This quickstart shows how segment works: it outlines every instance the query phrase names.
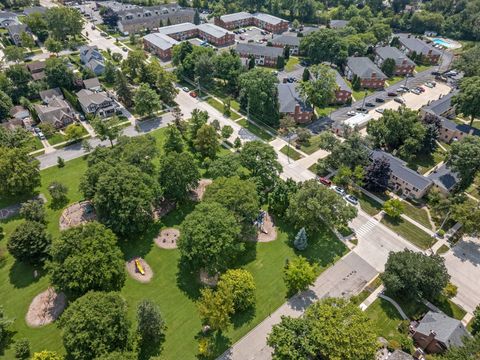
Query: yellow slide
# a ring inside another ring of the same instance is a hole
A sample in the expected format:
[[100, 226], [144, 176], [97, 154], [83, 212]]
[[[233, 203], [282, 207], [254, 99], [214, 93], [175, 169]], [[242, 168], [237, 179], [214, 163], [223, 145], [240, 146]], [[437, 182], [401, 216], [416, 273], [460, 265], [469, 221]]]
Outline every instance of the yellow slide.
[[137, 259], [135, 259], [135, 264], [137, 269], [140, 274], [144, 275], [145, 273], [145, 272], [139, 260]]

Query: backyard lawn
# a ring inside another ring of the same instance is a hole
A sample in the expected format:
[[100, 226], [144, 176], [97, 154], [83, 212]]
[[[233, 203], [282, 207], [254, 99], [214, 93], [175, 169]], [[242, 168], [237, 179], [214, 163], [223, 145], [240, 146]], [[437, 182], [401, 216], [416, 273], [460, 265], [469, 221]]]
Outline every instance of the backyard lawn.
[[378, 336], [390, 340], [395, 340], [399, 342], [403, 336], [398, 329], [398, 327], [403, 319], [394, 306], [389, 302], [381, 298], [377, 298], [366, 310], [365, 313], [373, 323], [373, 328], [377, 333]]
[[[178, 227], [186, 215], [193, 210], [195, 204], [188, 202], [154, 224], [144, 233], [128, 239], [119, 240], [125, 259], [141, 255], [153, 269], [154, 277], [150, 283], [139, 283], [128, 277], [121, 293], [127, 301], [129, 308], [129, 315], [133, 323], [135, 317], [136, 305], [141, 299], [148, 298], [156, 302], [160, 308], [167, 325], [166, 338], [161, 357], [167, 359], [196, 359], [198, 345], [195, 338], [201, 330], [201, 323], [196, 307], [200, 287], [195, 274], [188, 273], [179, 266], [179, 250], [163, 250], [154, 245], [153, 239], [162, 227]], [[286, 288], [282, 279], [282, 272], [286, 259], [291, 259], [297, 255], [290, 242], [297, 232], [277, 219], [278, 233], [277, 240], [269, 243], [250, 243], [246, 245], [247, 250], [235, 266], [250, 270], [255, 280], [257, 305], [255, 311], [248, 314], [240, 314], [233, 319], [233, 327], [218, 337], [215, 349], [215, 357], [219, 355], [282, 304], [286, 299]], [[27, 327], [24, 319], [29, 305], [34, 296], [46, 289], [49, 283], [48, 278], [42, 271], [37, 278], [33, 278], [34, 268], [17, 262], [6, 252], [5, 248], [8, 237], [21, 220], [14, 218], [0, 222], [5, 236], [0, 239], [0, 252], [4, 253], [4, 261], [0, 262], [0, 303], [4, 308], [6, 317], [15, 319], [12, 329], [14, 333], [14, 339], [29, 338], [32, 352], [46, 349], [64, 352], [60, 336], [60, 331], [55, 324], [35, 329]], [[52, 167], [41, 171], [42, 184], [37, 191], [50, 199], [47, 189], [50, 182], [55, 180], [67, 185], [69, 204], [81, 200], [82, 196], [78, 190], [80, 180], [87, 167], [85, 159], [80, 158], [67, 162], [64, 168]], [[343, 255], [347, 249], [327, 228], [309, 236], [309, 248], [301, 254], [319, 265], [322, 270], [329, 266]], [[62, 211], [50, 208], [47, 201], [47, 211], [48, 229], [54, 238], [59, 236], [58, 222]], [[157, 144], [160, 148], [165, 134], [163, 129], [151, 133], [157, 140]], [[0, 199], [1, 207], [17, 201], [19, 199]], [[12, 345], [3, 354], [9, 359], [14, 358]], [[220, 156], [228, 151], [221, 150]]]
[[301, 159], [303, 156], [298, 152], [291, 146], [286, 145], [280, 149], [280, 153], [281, 152], [289, 157], [289, 158], [294, 160], [295, 161]]
[[306, 144], [302, 144], [301, 149], [304, 152], [310, 155], [311, 154], [320, 149], [321, 141], [321, 137], [318, 135], [314, 135], [316, 136], [312, 136]]
[[66, 136], [58, 132], [57, 132], [52, 135], [53, 136], [47, 137], [47, 139], [50, 145], [55, 145], [62, 142], [66, 141]]
[[434, 153], [429, 154], [423, 153], [417, 154], [413, 160], [408, 163], [408, 166], [412, 169], [417, 171], [421, 174], [424, 174], [442, 161], [444, 161], [447, 155], [445, 151], [438, 146]]
[[401, 218], [397, 219], [392, 218], [387, 215], [385, 215], [381, 221], [385, 225], [393, 231], [412, 243], [420, 248], [425, 250], [434, 244], [435, 240], [428, 234], [419, 228], [415, 226], [406, 220]]

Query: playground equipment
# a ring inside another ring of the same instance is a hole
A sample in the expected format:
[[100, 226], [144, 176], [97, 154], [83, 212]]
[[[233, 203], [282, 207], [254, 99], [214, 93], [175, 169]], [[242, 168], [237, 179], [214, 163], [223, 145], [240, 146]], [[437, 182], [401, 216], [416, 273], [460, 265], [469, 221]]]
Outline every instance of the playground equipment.
[[266, 215], [267, 215], [266, 211], [262, 210], [259, 213], [259, 214], [255, 220], [254, 219], [253, 225], [257, 227], [260, 231], [266, 234], [269, 232], [265, 231], [263, 227]]
[[137, 270], [141, 275], [145, 275], [145, 272], [139, 260], [140, 259], [135, 259], [135, 265]]

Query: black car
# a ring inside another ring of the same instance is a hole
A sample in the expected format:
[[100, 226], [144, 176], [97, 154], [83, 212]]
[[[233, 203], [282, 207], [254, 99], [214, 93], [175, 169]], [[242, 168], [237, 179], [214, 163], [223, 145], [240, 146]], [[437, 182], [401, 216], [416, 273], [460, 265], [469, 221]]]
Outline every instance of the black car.
[[433, 71], [432, 70], [431, 75], [436, 76], [440, 76], [441, 74], [441, 73], [437, 71]]
[[375, 107], [375, 105], [373, 103], [369, 102], [368, 102], [364, 105], [367, 107]]
[[386, 101], [382, 98], [377, 98], [379, 97], [375, 98], [375, 101], [378, 103], [383, 103]]
[[355, 109], [359, 112], [365, 113], [369, 111], [365, 108], [363, 107], [359, 107]]
[[300, 63], [300, 65], [305, 67], [309, 66], [309, 62], [305, 60], [302, 60]]

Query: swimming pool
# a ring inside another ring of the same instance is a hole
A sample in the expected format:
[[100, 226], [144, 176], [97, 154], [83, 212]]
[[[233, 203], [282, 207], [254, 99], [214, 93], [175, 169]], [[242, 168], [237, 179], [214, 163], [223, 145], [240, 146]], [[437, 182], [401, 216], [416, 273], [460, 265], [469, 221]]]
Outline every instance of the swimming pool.
[[433, 38], [432, 41], [436, 44], [442, 45], [443, 46], [447, 48], [450, 48], [454, 46], [450, 43], [445, 41], [445, 40], [438, 38]]

